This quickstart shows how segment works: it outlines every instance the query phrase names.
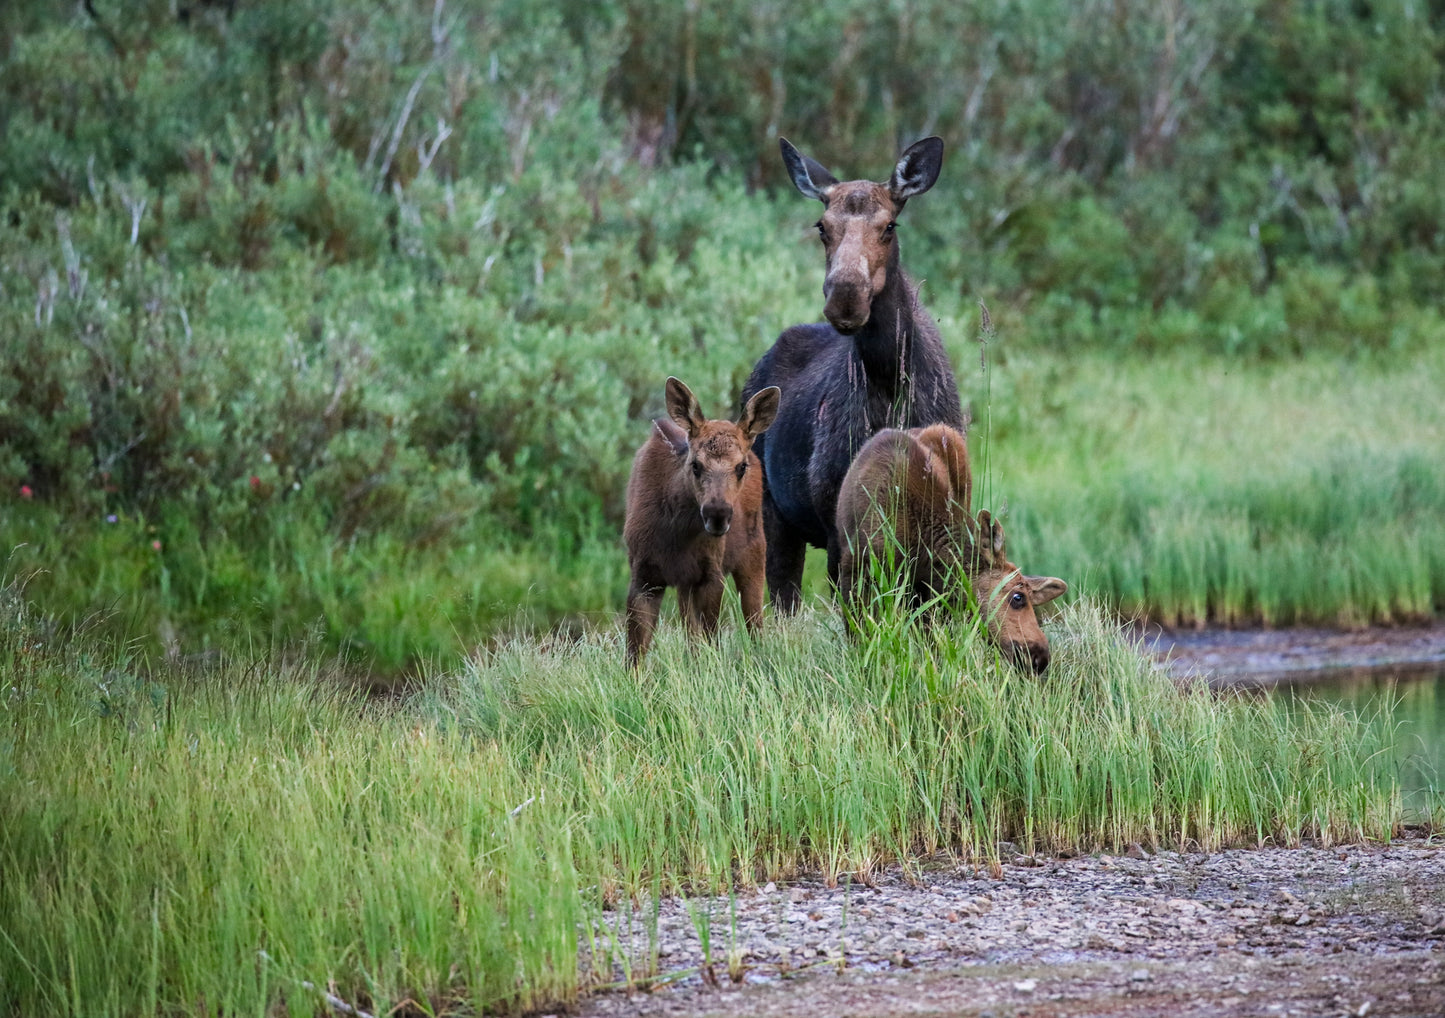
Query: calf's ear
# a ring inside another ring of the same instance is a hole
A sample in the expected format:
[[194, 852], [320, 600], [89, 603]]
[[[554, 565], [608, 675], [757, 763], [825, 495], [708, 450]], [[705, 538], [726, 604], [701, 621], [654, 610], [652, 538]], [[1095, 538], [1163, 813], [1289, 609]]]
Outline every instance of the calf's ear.
[[1066, 593], [1068, 588], [1066, 582], [1057, 577], [1025, 576], [1024, 580], [1028, 588], [1030, 603], [1035, 606], [1042, 605], [1059, 597]]
[[658, 418], [653, 421], [654, 429], [658, 434], [668, 445], [674, 454], [681, 456], [687, 453], [689, 446], [688, 434], [669, 418]]
[[665, 404], [670, 417], [691, 436], [696, 434], [706, 422], [698, 400], [687, 386], [675, 377], [668, 377], [665, 389]]
[[978, 541], [980, 558], [984, 561], [999, 564], [1006, 562], [1004, 531], [1001, 522], [993, 517], [989, 510], [983, 509], [978, 512], [977, 518], [979, 533]]
[[739, 426], [744, 433], [751, 439], [765, 431], [775, 420], [779, 409], [781, 394], [778, 386], [770, 386], [761, 390], [752, 397], [745, 406]]
[[826, 204], [830, 191], [838, 182], [827, 169], [812, 159], [804, 155], [785, 138], [779, 137], [782, 158], [796, 188], [807, 197], [818, 199]]

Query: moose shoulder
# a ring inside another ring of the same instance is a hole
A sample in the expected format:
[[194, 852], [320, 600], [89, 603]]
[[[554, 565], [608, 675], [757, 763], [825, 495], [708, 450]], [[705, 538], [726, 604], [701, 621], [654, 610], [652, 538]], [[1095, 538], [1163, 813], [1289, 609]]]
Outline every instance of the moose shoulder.
[[763, 514], [767, 541], [767, 580], [776, 609], [791, 613], [798, 606], [805, 553], [809, 545], [827, 548], [829, 577], [837, 581], [840, 549], [834, 516], [838, 490], [854, 456], [872, 434], [887, 426], [906, 428], [935, 423], [964, 427], [955, 378], [935, 326], [901, 267], [896, 222], [908, 199], [927, 191], [937, 181], [944, 147], [939, 138], [927, 138], [906, 149], [887, 182], [837, 181], [827, 170], [780, 138], [783, 159], [798, 191], [825, 205], [817, 226], [825, 253], [824, 322], [790, 327], [757, 363], [743, 391], [744, 401], [767, 386], [779, 386], [784, 394], [773, 429], [755, 444], [766, 479]]

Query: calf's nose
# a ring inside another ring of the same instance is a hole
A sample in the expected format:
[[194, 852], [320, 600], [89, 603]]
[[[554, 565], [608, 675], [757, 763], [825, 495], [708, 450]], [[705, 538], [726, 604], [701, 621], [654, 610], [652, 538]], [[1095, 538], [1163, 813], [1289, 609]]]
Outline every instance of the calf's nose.
[[712, 536], [724, 536], [730, 528], [733, 511], [731, 506], [724, 504], [719, 506], [713, 505], [707, 505], [702, 508], [702, 517], [705, 530]]

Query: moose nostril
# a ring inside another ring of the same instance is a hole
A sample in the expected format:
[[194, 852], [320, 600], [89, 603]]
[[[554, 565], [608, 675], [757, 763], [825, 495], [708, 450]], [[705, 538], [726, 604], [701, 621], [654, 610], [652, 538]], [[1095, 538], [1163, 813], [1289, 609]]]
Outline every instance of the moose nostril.
[[732, 516], [732, 509], [728, 505], [721, 508], [705, 508], [702, 514], [705, 531], [714, 536], [722, 536], [729, 530]]

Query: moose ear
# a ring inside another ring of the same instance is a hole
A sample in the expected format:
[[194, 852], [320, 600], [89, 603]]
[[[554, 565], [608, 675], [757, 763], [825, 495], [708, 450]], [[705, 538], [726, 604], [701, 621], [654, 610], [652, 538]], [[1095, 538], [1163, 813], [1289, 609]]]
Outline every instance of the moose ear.
[[751, 439], [765, 431], [775, 420], [779, 409], [781, 394], [778, 386], [770, 386], [759, 391], [746, 404], [739, 426], [744, 433]]
[[785, 138], [779, 137], [780, 149], [784, 163], [796, 188], [805, 196], [827, 202], [829, 191], [839, 182], [823, 166], [800, 152]]
[[653, 421], [655, 431], [671, 449], [675, 455], [681, 456], [687, 453], [689, 446], [689, 438], [686, 432], [670, 419], [666, 418], [658, 418]]
[[1032, 605], [1036, 606], [1044, 604], [1057, 598], [1066, 593], [1068, 588], [1066, 582], [1056, 577], [1024, 576], [1024, 580], [1029, 592], [1029, 599]]
[[989, 510], [983, 508], [978, 515], [980, 550], [983, 556], [998, 564], [1006, 561], [1004, 532], [1001, 522], [993, 517]]
[[904, 152], [896, 166], [888, 185], [892, 198], [900, 205], [909, 198], [927, 191], [934, 185], [940, 173], [944, 148], [942, 140], [934, 135], [914, 143]]
[[668, 377], [665, 389], [665, 404], [670, 417], [691, 436], [695, 434], [707, 422], [701, 410], [699, 402], [687, 386], [675, 377]]

